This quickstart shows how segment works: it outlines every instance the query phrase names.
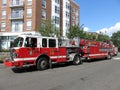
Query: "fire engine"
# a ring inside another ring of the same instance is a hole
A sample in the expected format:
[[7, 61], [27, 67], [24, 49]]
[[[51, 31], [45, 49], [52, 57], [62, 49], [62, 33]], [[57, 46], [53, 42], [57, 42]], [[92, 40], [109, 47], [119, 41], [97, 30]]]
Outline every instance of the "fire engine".
[[10, 53], [11, 57], [9, 59], [5, 59], [4, 61], [4, 65], [10, 67], [8, 66], [22, 67], [28, 65], [36, 65], [37, 69], [39, 70], [43, 70], [47, 69], [47, 68], [52, 66], [52, 64], [58, 63], [73, 62], [73, 64], [78, 65], [83, 63], [83, 58], [87, 59], [85, 60], [100, 58], [106, 58], [111, 59], [113, 54], [113, 52], [112, 43], [100, 42], [89, 40], [81, 39], [77, 38], [69, 39], [64, 38], [60, 39], [55, 37], [44, 37], [40, 35], [36, 34], [23, 34], [21, 35], [20, 35], [15, 39], [13, 43], [13, 47], [11, 48]]
[[85, 60], [93, 59], [102, 58], [100, 59], [104, 58], [111, 59], [114, 54], [113, 51], [113, 46], [112, 42], [103, 42], [88, 40], [82, 39], [80, 42], [80, 48], [81, 46], [80, 50], [82, 57], [85, 57], [87, 59]]
[[10, 53], [11, 57], [9, 59], [5, 59], [4, 62], [5, 66], [9, 66], [22, 67], [26, 65], [36, 65], [37, 69], [40, 70], [44, 70], [51, 66], [52, 64], [57, 63], [61, 63], [68, 62], [72, 61], [73, 63], [73, 64], [77, 65], [82, 64], [81, 53], [79, 51], [79, 44], [80, 40], [78, 39], [74, 39], [75, 43], [73, 43], [73, 40], [65, 39], [59, 39], [55, 37], [44, 37], [37, 34], [38, 35], [28, 34], [23, 34], [21, 35], [20, 35], [15, 39], [13, 43], [13, 47], [11, 48]]

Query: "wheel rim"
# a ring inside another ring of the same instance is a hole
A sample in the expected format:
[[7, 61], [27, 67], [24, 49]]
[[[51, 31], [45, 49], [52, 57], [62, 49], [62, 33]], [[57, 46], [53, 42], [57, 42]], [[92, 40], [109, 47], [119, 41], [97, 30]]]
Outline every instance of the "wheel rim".
[[41, 63], [41, 68], [45, 69], [47, 67], [47, 63], [44, 59]]
[[111, 57], [109, 53], [108, 55], [108, 59], [112, 58]]
[[111, 59], [111, 55], [109, 53], [107, 58], [110, 59]]
[[81, 63], [80, 62], [80, 58], [78, 57], [76, 57], [75, 62], [77, 64]]

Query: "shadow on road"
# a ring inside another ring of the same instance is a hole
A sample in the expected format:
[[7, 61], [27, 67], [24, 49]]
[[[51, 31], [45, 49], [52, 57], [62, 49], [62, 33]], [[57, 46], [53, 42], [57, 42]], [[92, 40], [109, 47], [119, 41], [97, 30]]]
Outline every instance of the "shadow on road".
[[12, 71], [15, 73], [23, 73], [30, 72], [37, 71], [36, 67], [34, 66], [29, 66], [29, 67], [17, 68], [16, 67], [12, 68]]
[[[16, 67], [12, 68], [12, 71], [15, 73], [24, 73], [31, 72], [40, 71], [38, 70], [37, 70], [36, 66], [26, 66], [28, 67], [18, 68], [14, 68]], [[53, 68], [48, 68], [51, 69], [62, 68], [67, 67], [73, 65], [72, 63], [61, 63], [57, 64], [53, 64], [52, 67]], [[45, 71], [44, 69], [43, 71]], [[47, 68], [47, 70], [48, 70], [48, 69]]]
[[[37, 70], [36, 66], [27, 66], [29, 67], [17, 68], [12, 68], [12, 71], [15, 73], [24, 73], [31, 72], [40, 71], [38, 70]], [[73, 65], [72, 62], [68, 62], [70, 63], [64, 63], [54, 64], [53, 63], [52, 68], [48, 68], [50, 69], [54, 69], [61, 68], [68, 67]], [[92, 59], [88, 60], [83, 60], [83, 64], [86, 63], [90, 63], [99, 62], [107, 60], [108, 59]], [[111, 58], [111, 60], [112, 60], [112, 59]], [[48, 70], [48, 69], [47, 68], [47, 70]], [[43, 69], [43, 71], [44, 71], [44, 70]]]
[[[103, 61], [108, 60], [108, 59], [94, 59], [86, 60], [86, 59], [82, 62], [89, 63], [99, 62]], [[109, 59], [109, 60], [113, 60], [111, 59]]]

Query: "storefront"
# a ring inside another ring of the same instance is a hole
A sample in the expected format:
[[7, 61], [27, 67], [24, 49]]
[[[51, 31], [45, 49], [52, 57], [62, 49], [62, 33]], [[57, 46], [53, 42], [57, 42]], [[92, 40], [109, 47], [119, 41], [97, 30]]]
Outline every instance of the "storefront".
[[11, 33], [7, 32], [9, 33], [0, 33], [0, 51], [3, 50], [9, 50], [11, 46], [12, 41], [19, 35], [24, 33], [28, 33], [35, 34], [37, 32], [25, 32], [15, 33]]
[[11, 42], [14, 40], [16, 36], [0, 36], [0, 50], [9, 50], [11, 46]]

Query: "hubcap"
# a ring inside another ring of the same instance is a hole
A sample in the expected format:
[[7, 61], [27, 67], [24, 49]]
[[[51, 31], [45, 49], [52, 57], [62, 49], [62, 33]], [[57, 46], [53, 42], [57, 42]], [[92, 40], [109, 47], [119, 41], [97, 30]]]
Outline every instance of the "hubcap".
[[80, 62], [80, 59], [77, 57], [75, 61], [77, 64]]
[[41, 67], [44, 68], [46, 68], [47, 64], [47, 62], [43, 60], [41, 63]]

